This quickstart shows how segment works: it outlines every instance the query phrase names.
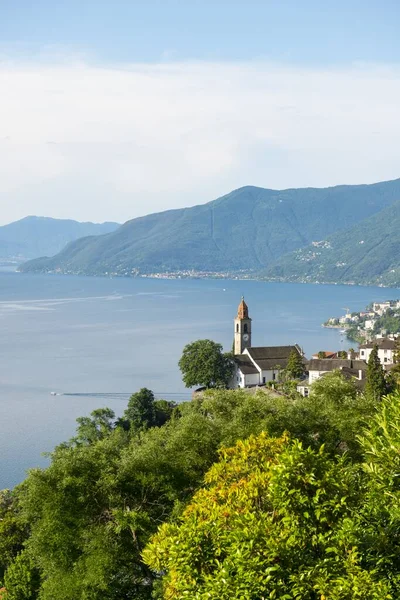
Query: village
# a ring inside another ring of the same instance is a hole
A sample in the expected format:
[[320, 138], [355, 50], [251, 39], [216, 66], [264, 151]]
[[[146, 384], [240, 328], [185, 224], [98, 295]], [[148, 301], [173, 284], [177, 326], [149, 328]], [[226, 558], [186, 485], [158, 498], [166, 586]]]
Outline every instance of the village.
[[346, 312], [342, 317], [330, 317], [323, 325], [324, 327], [341, 329], [342, 333], [345, 333], [348, 339], [361, 343], [386, 337], [393, 340], [400, 332], [400, 300], [390, 300], [382, 302], [372, 302], [364, 311], [356, 312], [350, 312], [348, 308], [345, 308]]
[[290, 362], [297, 358], [303, 362], [304, 369], [296, 390], [303, 396], [309, 396], [310, 387], [314, 382], [328, 373], [339, 371], [347, 378], [352, 379], [361, 391], [365, 386], [368, 362], [373, 349], [377, 347], [377, 354], [384, 371], [388, 372], [395, 366], [397, 347], [397, 335], [383, 330], [373, 335], [377, 323], [390, 311], [390, 316], [398, 310], [400, 322], [400, 301], [391, 301], [373, 304], [370, 311], [348, 314], [341, 318], [328, 320], [332, 327], [344, 327], [354, 323], [363, 331], [368, 331], [368, 336], [363, 337], [357, 351], [353, 349], [336, 351], [320, 350], [307, 359], [300, 345], [253, 347], [251, 343], [252, 323], [247, 305], [242, 297], [234, 323], [234, 360], [235, 368], [229, 388], [250, 388], [266, 386], [274, 387], [281, 380]]

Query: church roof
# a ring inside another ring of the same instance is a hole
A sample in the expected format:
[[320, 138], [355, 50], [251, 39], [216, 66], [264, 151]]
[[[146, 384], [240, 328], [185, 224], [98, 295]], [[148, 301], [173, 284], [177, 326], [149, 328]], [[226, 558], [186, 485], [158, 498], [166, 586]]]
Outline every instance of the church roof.
[[288, 359], [291, 352], [294, 351], [298, 352], [298, 348], [293, 345], [289, 346], [282, 346], [260, 347], [252, 347], [245, 349], [254, 361], [258, 362], [261, 360], [265, 360], [270, 359], [274, 360], [279, 359]]
[[299, 352], [298, 346], [272, 346], [270, 347], [253, 347], [247, 348], [243, 354], [235, 356], [235, 361], [238, 367], [244, 374], [257, 373], [257, 368], [262, 371], [271, 370], [279, 368], [282, 369], [286, 368], [290, 354], [293, 350]]
[[257, 369], [254, 365], [250, 358], [247, 354], [243, 354], [235, 356], [235, 361], [238, 367], [243, 374], [254, 374], [259, 373]]
[[247, 319], [249, 318], [248, 311], [248, 307], [244, 300], [244, 297], [242, 297], [241, 301], [238, 308], [237, 318], [242, 319]]

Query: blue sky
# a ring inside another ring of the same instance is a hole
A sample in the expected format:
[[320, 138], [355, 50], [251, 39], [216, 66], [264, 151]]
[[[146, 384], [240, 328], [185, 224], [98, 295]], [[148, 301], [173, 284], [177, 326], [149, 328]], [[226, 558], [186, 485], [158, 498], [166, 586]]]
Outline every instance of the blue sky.
[[59, 46], [72, 52], [80, 52], [100, 62], [155, 62], [168, 59], [235, 60], [266, 59], [305, 64], [346, 64], [353, 61], [373, 61], [394, 62], [400, 60], [400, 46], [398, 32], [400, 16], [400, 3], [396, 0], [326, 0], [251, 0], [245, 1], [197, 0], [148, 0], [144, 1], [126, 0], [70, 0], [66, 1], [42, 0], [1, 1], [0, 37], [3, 43], [14, 46], [14, 51], [40, 53], [44, 46]]
[[400, 133], [400, 45], [398, 33], [400, 2], [393, 0], [312, 1], [308, 0], [240, 1], [99, 1], [0, 0], [0, 177], [1, 223], [32, 214], [92, 220], [124, 220], [153, 211], [205, 202], [244, 184], [278, 188], [371, 182], [400, 176], [398, 141]]

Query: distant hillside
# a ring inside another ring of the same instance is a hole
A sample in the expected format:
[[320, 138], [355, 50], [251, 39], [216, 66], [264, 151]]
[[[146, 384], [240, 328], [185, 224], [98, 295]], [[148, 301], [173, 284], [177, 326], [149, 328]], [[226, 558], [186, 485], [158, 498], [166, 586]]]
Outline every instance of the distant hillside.
[[372, 284], [390, 286], [400, 286], [400, 201], [356, 225], [320, 240], [318, 244], [314, 244], [295, 251], [281, 258], [263, 274], [266, 278], [290, 281], [315, 282], [351, 283]]
[[87, 222], [83, 223], [72, 220], [66, 220], [43, 217], [30, 216], [17, 221], [0, 227], [0, 259], [20, 261], [45, 255], [52, 256], [60, 251], [70, 242], [84, 236], [104, 234], [113, 231], [120, 226], [116, 223], [108, 223], [98, 224]]
[[116, 231], [106, 235], [81, 239], [70, 244], [55, 257], [35, 260], [23, 265], [22, 270], [27, 271], [97, 274], [111, 273], [128, 274], [137, 269], [145, 273], [195, 269], [202, 271], [259, 271], [275, 262], [281, 256], [293, 250], [306, 246], [315, 240], [323, 239], [376, 213], [400, 199], [400, 180], [371, 185], [341, 186], [323, 189], [308, 188], [279, 191], [253, 187], [244, 187], [207, 204], [184, 209], [172, 210], [128, 221]]

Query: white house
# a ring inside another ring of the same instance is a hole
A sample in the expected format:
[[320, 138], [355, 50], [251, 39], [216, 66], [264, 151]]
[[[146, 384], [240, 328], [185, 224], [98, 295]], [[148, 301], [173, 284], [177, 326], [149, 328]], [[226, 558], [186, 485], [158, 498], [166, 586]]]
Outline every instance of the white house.
[[326, 373], [336, 370], [340, 370], [345, 374], [353, 377], [356, 379], [361, 380], [365, 379], [367, 365], [364, 360], [341, 359], [335, 358], [329, 359], [313, 359], [308, 362], [309, 379], [308, 382], [310, 385]]
[[359, 358], [368, 362], [371, 352], [375, 344], [378, 348], [378, 356], [382, 365], [390, 365], [394, 363], [394, 355], [396, 346], [396, 342], [394, 339], [384, 338], [378, 338], [374, 340], [365, 344], [360, 345], [359, 350]]
[[251, 342], [251, 320], [249, 315], [247, 306], [243, 298], [239, 305], [238, 313], [234, 321], [234, 351], [235, 370], [230, 385], [231, 388], [242, 388], [262, 385], [270, 381], [274, 381], [278, 378], [280, 371], [286, 368], [291, 351], [297, 352], [302, 358], [303, 354], [299, 345], [283, 346], [274, 346], [252, 347]]

